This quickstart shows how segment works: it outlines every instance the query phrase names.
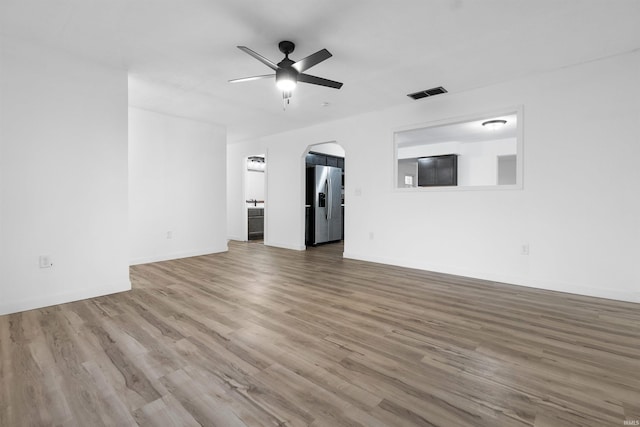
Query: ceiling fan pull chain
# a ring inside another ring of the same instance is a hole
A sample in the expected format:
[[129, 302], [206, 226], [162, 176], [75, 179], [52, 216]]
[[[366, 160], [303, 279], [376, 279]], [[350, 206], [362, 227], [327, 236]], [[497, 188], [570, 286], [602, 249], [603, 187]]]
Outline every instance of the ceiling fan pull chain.
[[283, 98], [283, 110], [286, 111], [286, 107], [290, 104], [290, 100], [292, 93], [289, 91], [284, 91], [282, 92]]

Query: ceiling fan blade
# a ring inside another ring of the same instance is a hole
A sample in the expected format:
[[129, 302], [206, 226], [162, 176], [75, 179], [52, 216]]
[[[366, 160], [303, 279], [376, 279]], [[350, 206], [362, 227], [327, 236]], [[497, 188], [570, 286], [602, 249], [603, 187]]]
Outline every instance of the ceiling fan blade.
[[323, 61], [331, 57], [332, 55], [327, 49], [323, 49], [305, 58], [300, 60], [293, 64], [292, 63], [292, 67], [301, 73]]
[[298, 76], [298, 82], [303, 82], [313, 84], [339, 89], [343, 86], [343, 83], [322, 78], [306, 74], [300, 73]]
[[230, 80], [229, 81], [230, 83], [234, 83], [250, 81], [256, 80], [260, 79], [271, 78], [275, 77], [275, 74], [269, 74], [267, 75], [263, 75], [248, 77]]
[[269, 67], [274, 70], [278, 70], [278, 66], [274, 63], [261, 55], [250, 49], [245, 46], [237, 46], [238, 48], [253, 57]]

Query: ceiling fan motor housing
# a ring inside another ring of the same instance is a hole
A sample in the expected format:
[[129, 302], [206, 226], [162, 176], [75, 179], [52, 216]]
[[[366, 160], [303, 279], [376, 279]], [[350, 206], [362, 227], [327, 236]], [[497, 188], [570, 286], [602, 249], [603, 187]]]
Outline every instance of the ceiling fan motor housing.
[[291, 53], [295, 50], [295, 45], [293, 42], [289, 41], [281, 41], [278, 46], [280, 51], [283, 53], [288, 56]]

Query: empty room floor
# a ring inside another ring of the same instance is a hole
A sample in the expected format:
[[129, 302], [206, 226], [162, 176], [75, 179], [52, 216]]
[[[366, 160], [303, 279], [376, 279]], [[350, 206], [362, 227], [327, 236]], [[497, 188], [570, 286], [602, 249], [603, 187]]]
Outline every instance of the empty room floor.
[[135, 266], [130, 269], [133, 291], [0, 317], [0, 426], [62, 425], [67, 426], [131, 425], [192, 426], [620, 426], [640, 419], [640, 305], [532, 289], [358, 261], [342, 259], [342, 245], [327, 245], [300, 252], [232, 241], [227, 253]]

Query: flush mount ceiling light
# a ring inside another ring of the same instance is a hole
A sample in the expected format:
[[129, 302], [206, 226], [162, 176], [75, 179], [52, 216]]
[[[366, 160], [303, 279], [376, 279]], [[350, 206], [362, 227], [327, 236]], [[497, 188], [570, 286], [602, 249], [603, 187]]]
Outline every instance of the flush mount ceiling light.
[[507, 121], [502, 119], [494, 119], [496, 120], [491, 120], [483, 122], [482, 125], [483, 126], [489, 129], [494, 130], [501, 128], [507, 123]]

